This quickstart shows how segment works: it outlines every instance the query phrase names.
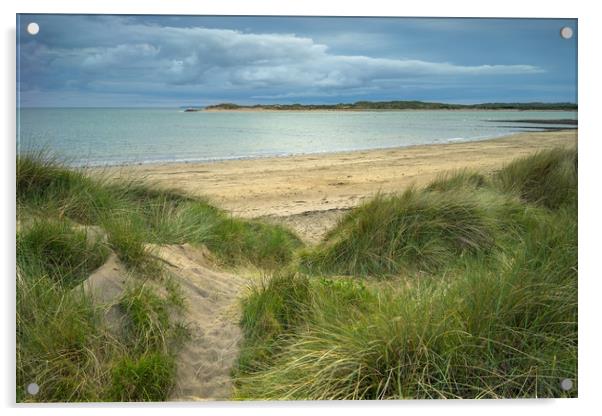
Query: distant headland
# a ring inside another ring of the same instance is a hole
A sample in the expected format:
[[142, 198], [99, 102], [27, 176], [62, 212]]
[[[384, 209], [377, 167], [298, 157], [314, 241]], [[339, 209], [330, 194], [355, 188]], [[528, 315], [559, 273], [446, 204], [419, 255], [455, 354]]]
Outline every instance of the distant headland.
[[187, 112], [206, 111], [366, 111], [409, 110], [549, 110], [578, 110], [577, 103], [562, 102], [558, 103], [530, 102], [524, 103], [506, 103], [498, 102], [474, 104], [459, 104], [417, 101], [358, 101], [354, 103], [324, 104], [267, 104], [241, 105], [233, 103], [223, 103], [201, 107], [189, 107], [183, 110]]

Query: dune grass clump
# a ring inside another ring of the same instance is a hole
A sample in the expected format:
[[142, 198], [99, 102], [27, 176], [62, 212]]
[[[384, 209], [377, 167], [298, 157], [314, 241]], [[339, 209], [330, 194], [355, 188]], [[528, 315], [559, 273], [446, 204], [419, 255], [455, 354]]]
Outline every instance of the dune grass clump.
[[297, 322], [301, 321], [307, 308], [306, 304], [310, 293], [308, 276], [283, 272], [276, 275], [269, 279], [260, 281], [258, 285], [252, 287], [251, 291], [245, 301], [242, 314], [241, 325], [245, 335], [245, 345], [238, 360], [239, 366], [244, 371], [255, 369], [272, 354], [278, 336], [291, 330]]
[[[103, 338], [99, 322], [100, 318], [90, 299], [81, 296], [79, 292], [65, 289], [57, 279], [48, 275], [39, 262], [25, 261], [17, 259], [17, 290], [16, 339], [17, 355], [16, 364], [17, 402], [33, 400], [46, 402], [67, 401], [91, 401], [100, 399], [104, 368], [97, 364], [115, 347], [111, 338]], [[34, 397], [26, 395], [26, 388], [29, 383], [37, 383], [40, 387], [40, 393]]]
[[122, 360], [112, 369], [111, 376], [111, 386], [108, 393], [109, 401], [122, 402], [127, 402], [131, 401], [138, 402], [156, 402], [165, 401], [169, 399], [168, 395], [173, 387], [176, 369], [173, 357], [166, 354], [156, 353], [151, 353], [140, 356], [134, 359], [127, 357]]
[[309, 322], [324, 322], [340, 312], [344, 311], [346, 320], [354, 315], [354, 310], [362, 310], [366, 304], [375, 299], [362, 282], [349, 279], [317, 279], [288, 270], [280, 273], [267, 280], [263, 280], [253, 286], [243, 305], [241, 325], [245, 335], [244, 344], [238, 362], [238, 374], [244, 374], [264, 369], [266, 363], [289, 346], [288, 342], [283, 342], [283, 338], [295, 333], [299, 326], [305, 326]]
[[284, 227], [255, 220], [248, 220], [234, 217], [214, 207], [201, 198], [192, 198], [175, 191], [153, 188], [147, 183], [132, 182], [115, 187], [122, 194], [127, 195], [132, 205], [129, 209], [129, 226], [134, 230], [128, 233], [117, 233], [131, 236], [137, 234], [139, 240], [159, 244], [205, 244], [225, 266], [252, 265], [256, 267], [273, 270], [283, 266], [292, 260], [294, 251], [302, 245], [301, 240], [293, 233]]
[[143, 217], [150, 231], [150, 240], [160, 244], [173, 244], [196, 243], [203, 244], [210, 240], [212, 235], [212, 230], [215, 226], [219, 215], [217, 209], [205, 203], [199, 201], [191, 202], [174, 202], [163, 198], [147, 203], [142, 207]]
[[131, 342], [133, 348], [143, 351], [167, 351], [174, 344], [182, 340], [186, 333], [185, 329], [173, 323], [169, 317], [186, 309], [181, 301], [170, 296], [162, 296], [158, 294], [157, 290], [142, 282], [134, 286], [127, 288], [120, 300], [119, 305], [127, 317], [126, 324], [126, 330], [127, 340]]
[[181, 244], [185, 243], [204, 244], [226, 265], [231, 266], [251, 264], [258, 267], [272, 270], [285, 265], [292, 260], [294, 251], [302, 245], [301, 240], [289, 230], [281, 226], [265, 223], [255, 220], [248, 220], [237, 218], [220, 211], [203, 200], [192, 200], [174, 195], [155, 195], [147, 199], [141, 198], [141, 217], [150, 233], [146, 240], [161, 244]]
[[67, 168], [59, 159], [43, 152], [29, 154], [18, 155], [16, 163], [16, 193], [17, 205], [25, 211], [42, 216], [52, 215], [61, 218], [68, 218], [82, 224], [97, 224], [103, 214], [119, 207], [122, 203], [123, 196], [112, 191], [107, 185], [107, 180], [101, 177], [94, 180], [89, 177], [81, 170]]
[[143, 225], [143, 220], [138, 216], [132, 213], [118, 214], [103, 220], [102, 225], [103, 229], [107, 232], [107, 241], [109, 245], [128, 269], [140, 275], [153, 278], [158, 278], [161, 273], [161, 266], [156, 258], [152, 256], [152, 252], [147, 246], [149, 232]]
[[208, 248], [219, 255], [225, 263], [232, 265], [249, 263], [264, 269], [274, 270], [287, 264], [292, 260], [295, 250], [303, 245], [300, 239], [291, 231], [279, 225], [265, 223], [258, 221], [246, 220], [223, 215], [213, 228], [210, 238], [205, 242]]
[[[479, 198], [465, 192], [441, 193], [410, 189], [400, 195], [380, 196], [354, 210], [343, 219], [337, 227], [328, 234], [326, 240], [315, 249], [304, 253], [301, 258], [301, 266], [309, 272], [356, 275], [379, 275], [396, 274], [403, 270], [412, 269], [431, 271], [443, 266], [458, 257], [488, 251], [494, 246], [498, 221], [493, 214], [497, 207], [485, 205]], [[495, 204], [501, 201], [491, 201]]]
[[524, 200], [551, 209], [556, 209], [563, 205], [576, 203], [577, 187], [577, 152], [576, 148], [565, 149], [559, 148], [554, 150], [543, 151], [531, 156], [515, 160], [495, 175], [494, 182], [503, 192], [514, 193]]
[[48, 192], [54, 189], [60, 189], [67, 190], [76, 183], [83, 180], [83, 175], [67, 168], [63, 166], [59, 160], [44, 152], [36, 152], [24, 155], [17, 155], [16, 164], [16, 189], [17, 199], [32, 197]]
[[215, 223], [216, 217], [220, 214], [219, 210], [200, 198], [194, 198], [175, 191], [153, 186], [140, 180], [126, 182], [112, 183], [109, 187], [118, 194], [126, 196], [127, 205], [122, 211], [123, 218], [129, 216], [128, 220], [145, 241], [160, 244], [204, 243], [207, 239], [211, 228]]
[[[110, 373], [110, 386], [107, 391], [107, 397], [112, 401], [164, 401], [168, 399], [175, 383], [176, 367], [176, 353], [184, 342], [188, 339], [188, 329], [172, 317], [186, 311], [179, 298], [175, 299], [169, 293], [165, 296], [160, 295], [155, 288], [143, 282], [139, 282], [133, 286], [128, 287], [120, 300], [119, 305], [125, 317], [125, 336], [124, 343], [129, 353], [112, 365]], [[168, 292], [174, 289], [170, 287]]]
[[427, 185], [425, 189], [431, 191], [440, 191], [442, 192], [454, 190], [469, 190], [473, 191], [487, 186], [488, 181], [483, 174], [465, 169], [463, 170], [453, 171], [440, 174], [437, 178]]
[[67, 221], [59, 221], [36, 219], [31, 225], [23, 226], [17, 234], [17, 258], [19, 263], [30, 262], [36, 262], [42, 273], [51, 278], [56, 279], [61, 284], [67, 287], [75, 286], [85, 279], [94, 270], [102, 265], [108, 256], [108, 249], [104, 243], [97, 239], [91, 242], [87, 237], [86, 232], [75, 229]]

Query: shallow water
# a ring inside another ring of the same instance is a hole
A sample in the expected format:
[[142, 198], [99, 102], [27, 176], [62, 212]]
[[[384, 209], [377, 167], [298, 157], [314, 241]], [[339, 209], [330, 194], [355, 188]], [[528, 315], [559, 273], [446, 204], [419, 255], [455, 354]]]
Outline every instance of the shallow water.
[[[190, 161], [204, 161], [371, 149], [437, 143], [478, 140], [506, 135], [522, 131], [540, 130], [535, 124], [503, 122], [503, 120], [538, 119], [577, 119], [577, 111], [411, 111], [349, 112], [185, 112], [179, 109], [135, 108], [26, 108], [18, 110], [18, 151], [28, 151], [43, 148], [65, 159], [72, 165], [90, 165]], [[539, 127], [556, 127], [552, 124]]]

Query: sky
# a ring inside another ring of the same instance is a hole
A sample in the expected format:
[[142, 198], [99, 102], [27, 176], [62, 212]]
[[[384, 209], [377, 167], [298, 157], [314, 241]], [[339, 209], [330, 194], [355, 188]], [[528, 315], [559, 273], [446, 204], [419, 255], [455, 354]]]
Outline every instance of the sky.
[[[18, 105], [25, 107], [161, 107], [202, 106], [226, 102], [242, 104], [293, 103], [335, 103], [360, 101], [414, 100], [459, 103], [502, 102], [577, 102], [577, 19], [484, 19], [295, 17], [64, 15], [40, 15], [22, 14], [17, 16], [17, 73]], [[567, 40], [560, 37], [560, 28], [572, 27], [575, 36]], [[38, 23], [40, 32], [33, 36], [25, 30], [30, 22]]]

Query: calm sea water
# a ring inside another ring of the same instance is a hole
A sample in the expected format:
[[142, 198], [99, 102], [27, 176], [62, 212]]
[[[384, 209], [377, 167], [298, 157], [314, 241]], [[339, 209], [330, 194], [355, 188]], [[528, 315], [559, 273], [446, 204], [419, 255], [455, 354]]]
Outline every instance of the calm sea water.
[[376, 112], [187, 112], [177, 109], [122, 109], [64, 108], [59, 109], [25, 108], [18, 111], [18, 151], [28, 151], [43, 148], [64, 158], [74, 165], [90, 165], [190, 161], [205, 161], [369, 149], [476, 140], [501, 136], [522, 131], [532, 131], [536, 124], [506, 123], [501, 120], [534, 119], [575, 119], [578, 113], [569, 111], [414, 111]]

